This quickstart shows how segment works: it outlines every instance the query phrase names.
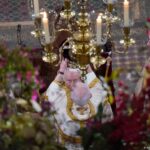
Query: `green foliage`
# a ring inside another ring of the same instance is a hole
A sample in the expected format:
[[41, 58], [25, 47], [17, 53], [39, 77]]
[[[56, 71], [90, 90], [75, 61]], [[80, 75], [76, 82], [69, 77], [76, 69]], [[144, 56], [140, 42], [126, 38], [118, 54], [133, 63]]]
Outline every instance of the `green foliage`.
[[[55, 127], [53, 121], [48, 119], [55, 112], [52, 112], [50, 106], [52, 105], [47, 102], [43, 101], [38, 93], [41, 84], [41, 80], [39, 78], [37, 70], [33, 66], [28, 57], [30, 52], [27, 50], [17, 50], [9, 51], [4, 46], [0, 46], [0, 103], [0, 149], [5, 150], [61, 150], [65, 149], [58, 142], [57, 144]], [[35, 112], [37, 105], [32, 108], [33, 102], [31, 106], [31, 100], [33, 100], [41, 107], [41, 111], [39, 113]], [[41, 106], [37, 103], [40, 102]]]
[[[0, 46], [0, 81], [1, 79], [0, 86], [0, 98], [5, 100], [9, 101], [9, 99], [20, 99], [24, 100], [28, 103], [30, 102], [34, 90], [38, 91], [40, 87], [41, 83], [41, 79], [40, 81], [37, 74], [37, 72], [28, 57], [30, 53], [30, 51], [25, 49], [20, 50], [20, 49], [11, 50], [11, 51], [6, 49], [4, 46]], [[3, 103], [2, 102], [1, 100], [1, 106]], [[10, 93], [11, 91], [11, 95]]]
[[50, 150], [54, 150], [63, 149], [56, 141], [56, 136], [53, 124], [45, 117], [41, 117], [40, 115], [31, 113], [27, 112], [29, 113], [26, 113], [15, 115], [10, 116], [10, 118], [6, 120], [1, 120], [0, 129], [0, 147], [3, 147], [3, 150], [29, 150], [27, 149], [34, 150], [38, 149], [42, 150], [46, 150], [46, 149]]

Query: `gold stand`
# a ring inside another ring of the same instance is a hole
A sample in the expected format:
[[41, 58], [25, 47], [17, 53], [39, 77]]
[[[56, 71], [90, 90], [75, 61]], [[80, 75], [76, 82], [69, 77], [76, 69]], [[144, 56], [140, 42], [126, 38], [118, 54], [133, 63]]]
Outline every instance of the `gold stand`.
[[50, 44], [46, 44], [44, 47], [44, 51], [43, 58], [42, 56], [43, 61], [47, 62], [51, 64], [56, 64], [58, 60], [58, 58], [57, 54], [56, 54], [52, 52], [52, 47], [53, 49], [51, 42]]
[[134, 44], [135, 44], [135, 40], [131, 38], [130, 37], [130, 27], [123, 27], [124, 39], [122, 40], [120, 40], [120, 44], [124, 45], [125, 47], [126, 52], [125, 50], [126, 53], [129, 47], [130, 46]]
[[106, 63], [106, 59], [105, 58], [101, 56], [101, 51], [102, 49], [100, 45], [98, 46], [96, 46], [95, 49], [95, 54], [93, 56], [91, 55], [90, 61], [93, 65], [94, 69], [96, 70], [102, 65]]
[[76, 59], [77, 64], [76, 65], [81, 71], [81, 75], [83, 80], [85, 80], [85, 77], [87, 73], [87, 67], [89, 63], [90, 65], [90, 57], [89, 52], [91, 48], [90, 42], [92, 37], [92, 34], [90, 30], [90, 26], [89, 15], [86, 11], [86, 6], [85, 2], [87, 2], [83, 0], [81, 3], [81, 10], [78, 15], [77, 25], [78, 29], [77, 31], [73, 33], [73, 49], [72, 54]]
[[70, 31], [71, 29], [71, 27], [69, 22], [71, 18], [75, 16], [75, 12], [71, 10], [71, 1], [67, 0], [65, 0], [64, 3], [64, 10], [60, 12], [60, 15], [62, 18], [67, 20], [68, 28]]
[[36, 18], [35, 16], [34, 23], [35, 27], [35, 31], [31, 31], [31, 34], [36, 38], [40, 38], [42, 34], [41, 25], [42, 20], [41, 22], [41, 16], [37, 16]]
[[113, 9], [113, 4], [108, 4], [107, 7], [108, 12], [112, 13]]

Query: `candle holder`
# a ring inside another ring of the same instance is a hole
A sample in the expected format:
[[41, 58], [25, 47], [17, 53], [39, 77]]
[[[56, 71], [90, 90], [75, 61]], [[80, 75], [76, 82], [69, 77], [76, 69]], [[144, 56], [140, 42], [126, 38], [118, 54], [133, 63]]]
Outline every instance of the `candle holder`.
[[75, 12], [71, 10], [71, 1], [69, 0], [65, 0], [64, 3], [64, 10], [60, 12], [60, 16], [67, 21], [68, 26], [68, 30], [69, 28], [71, 31], [71, 26], [69, 21], [71, 21], [69, 20], [75, 16]]
[[113, 9], [113, 4], [107, 4], [107, 8], [108, 12], [112, 13]]
[[124, 51], [116, 51], [119, 53], [126, 53], [128, 52], [128, 48], [134, 44], [135, 44], [135, 40], [134, 39], [130, 37], [130, 32], [131, 28], [134, 24], [135, 8], [135, 0], [120, 0], [118, 3], [118, 15], [119, 15], [121, 19], [118, 21], [120, 21], [120, 25], [122, 29], [123, 33], [123, 39], [120, 40], [120, 44], [124, 46]]
[[43, 61], [48, 62], [48, 63], [57, 65], [58, 59], [57, 53], [56, 55], [53, 51], [52, 53], [53, 46], [52, 48], [52, 43], [51, 43], [49, 44], [44, 45], [43, 57], [42, 55], [42, 57]]
[[105, 12], [102, 17], [106, 22], [110, 22], [111, 24], [118, 21], [119, 19], [118, 15], [117, 17], [117, 12], [115, 8], [115, 3], [116, 5], [117, 0], [112, 0], [112, 4], [111, 2], [110, 4], [108, 0], [103, 0], [103, 2], [107, 5], [106, 8]]
[[130, 37], [130, 27], [123, 27], [124, 39], [122, 40], [120, 40], [120, 44], [124, 45], [125, 46], [125, 50], [128, 50], [129, 46], [133, 45], [134, 43], [135, 45], [135, 40], [131, 38]]
[[36, 38], [40, 38], [42, 34], [42, 29], [41, 28], [42, 22], [41, 24], [42, 20], [41, 22], [41, 16], [39, 15], [40, 16], [35, 16], [34, 19], [35, 30], [30, 32], [32, 33], [31, 34]]
[[83, 65], [84, 66], [80, 65], [77, 65], [77, 69], [78, 67], [81, 71], [81, 80], [84, 82], [86, 80], [87, 70], [88, 66], [86, 65], [87, 66]]
[[107, 28], [106, 34], [108, 39], [111, 39], [112, 38], [112, 34], [111, 27], [112, 29], [112, 24], [118, 21], [119, 21], [119, 17], [117, 15], [116, 8], [115, 10], [115, 5], [117, 1], [118, 0], [112, 0], [112, 4], [111, 2], [110, 4], [108, 0], [103, 0], [103, 1], [107, 6], [105, 11], [103, 15], [102, 16], [103, 19], [106, 24], [106, 30]]
[[102, 45], [95, 45], [95, 48], [94, 46], [93, 50], [90, 51], [90, 61], [93, 65], [94, 69], [96, 70], [102, 65], [106, 63], [106, 59], [105, 58], [101, 56], [101, 52], [103, 49], [102, 50]]

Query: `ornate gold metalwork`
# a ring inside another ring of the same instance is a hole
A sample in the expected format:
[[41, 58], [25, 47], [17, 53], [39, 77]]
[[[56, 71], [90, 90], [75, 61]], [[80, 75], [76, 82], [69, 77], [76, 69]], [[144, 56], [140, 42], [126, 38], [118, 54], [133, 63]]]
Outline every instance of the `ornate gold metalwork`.
[[77, 25], [78, 29], [78, 31], [74, 32], [73, 35], [73, 50], [72, 52], [75, 57], [77, 62], [77, 67], [81, 70], [82, 74], [81, 72], [82, 77], [85, 77], [85, 74], [87, 74], [86, 69], [87, 71], [87, 66], [90, 62], [90, 57], [89, 53], [91, 48], [90, 42], [92, 38], [92, 34], [90, 30], [90, 24], [89, 15], [86, 11], [86, 8], [85, 1], [82, 1], [81, 4], [81, 11], [78, 15]]
[[60, 16], [65, 19], [66, 19], [68, 25], [68, 29], [71, 30], [71, 26], [69, 20], [73, 17], [75, 16], [75, 12], [71, 10], [71, 1], [69, 0], [64, 0], [64, 10], [60, 12]]
[[92, 81], [88, 86], [89, 88], [93, 88], [96, 84], [100, 82], [101, 81], [97, 78], [96, 78], [93, 80]]
[[31, 33], [34, 37], [39, 38], [40, 38], [42, 34], [41, 27], [41, 16], [39, 15], [40, 16], [36, 16], [34, 20], [35, 30], [36, 31], [31, 31]]
[[107, 7], [108, 12], [112, 13], [113, 9], [113, 4], [108, 4]]
[[56, 64], [58, 60], [58, 55], [53, 52], [52, 51], [52, 43], [50, 44], [46, 44], [44, 47], [44, 54], [42, 58], [43, 60], [43, 61], [53, 64], [51, 63]]
[[[65, 86], [63, 87], [66, 92], [67, 98], [67, 106], [66, 110], [69, 117], [73, 120], [79, 122], [83, 122], [87, 120], [88, 119], [81, 119], [77, 118], [72, 112], [73, 102], [71, 99], [70, 92], [70, 90]], [[88, 103], [90, 110], [90, 117], [89, 115], [90, 118], [94, 116], [96, 113], [95, 109], [93, 105], [89, 99]]]
[[[100, 43], [99, 44], [99, 45], [94, 43], [93, 37], [94, 37], [91, 31], [91, 29], [90, 14], [87, 12], [86, 5], [87, 0], [79, 0], [80, 11], [77, 18], [76, 22], [73, 17], [75, 16], [75, 12], [71, 9], [72, 4], [71, 0], [64, 0], [64, 8], [65, 9], [60, 12], [60, 16], [67, 21], [67, 31], [73, 32], [72, 33], [72, 37], [68, 40], [67, 38], [67, 41], [71, 46], [69, 54], [70, 57], [73, 58], [73, 64], [71, 61], [70, 66], [78, 67], [81, 71], [82, 79], [85, 80], [85, 77], [87, 73], [87, 66], [92, 63], [95, 69], [98, 69], [100, 65], [104, 64], [107, 60], [105, 58], [101, 57], [101, 46], [105, 44], [108, 40], [112, 43], [112, 47], [115, 51], [120, 53], [119, 51], [115, 50], [115, 46], [113, 41], [112, 40], [112, 24], [120, 19], [117, 15], [116, 17], [115, 8], [115, 4], [116, 2], [114, 1], [110, 4], [108, 0], [102, 0], [107, 4], [107, 8], [105, 12], [101, 16], [106, 25], [106, 34], [102, 34], [102, 38]], [[42, 47], [44, 45], [43, 60], [50, 63], [54, 63], [58, 62], [58, 55], [56, 55], [56, 54], [52, 52], [52, 40], [51, 43], [46, 45], [43, 44], [42, 43]], [[135, 43], [135, 41], [131, 38], [130, 37], [130, 27], [123, 27], [124, 37], [125, 38], [119, 42], [125, 47], [126, 51], [127, 50], [129, 46]], [[43, 37], [42, 33], [41, 24], [41, 16], [39, 15], [40, 16], [35, 16], [35, 29], [34, 34], [39, 40], [41, 42]], [[72, 30], [73, 25], [72, 20], [74, 21], [75, 30], [76, 31]], [[64, 52], [61, 48], [58, 54], [60, 55]], [[61, 57], [60, 59], [59, 63], [61, 61]], [[50, 26], [50, 21], [49, 24]]]
[[81, 144], [82, 142], [82, 138], [78, 136], [70, 136], [66, 134], [62, 131], [60, 127], [58, 128], [59, 132], [60, 137], [61, 135], [62, 141], [67, 142], [69, 142], [77, 144]]
[[124, 39], [119, 42], [125, 46], [126, 53], [127, 51], [129, 46], [133, 44], [135, 44], [135, 40], [131, 38], [130, 37], [130, 27], [123, 27]]
[[106, 63], [106, 59], [105, 58], [101, 56], [101, 51], [102, 49], [100, 45], [97, 45], [95, 48], [95, 54], [91, 54], [90, 61], [93, 65], [94, 69], [96, 69], [100, 67], [102, 65]]
[[64, 0], [64, 8], [68, 10], [72, 9], [71, 8], [71, 1], [69, 0]]

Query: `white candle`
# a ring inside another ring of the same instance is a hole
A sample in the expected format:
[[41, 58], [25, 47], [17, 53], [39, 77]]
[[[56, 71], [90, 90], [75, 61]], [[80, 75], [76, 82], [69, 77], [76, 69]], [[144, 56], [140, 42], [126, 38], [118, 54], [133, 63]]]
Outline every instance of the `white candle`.
[[109, 4], [113, 4], [113, 0], [108, 0], [107, 3]]
[[129, 2], [126, 0], [124, 0], [124, 26], [127, 27], [129, 26]]
[[49, 26], [47, 15], [46, 11], [45, 13], [44, 11], [42, 20], [43, 24], [43, 28], [45, 33], [45, 43], [48, 44], [50, 43], [50, 39]]
[[39, 15], [39, 0], [34, 0], [34, 11], [35, 15]]
[[102, 21], [101, 14], [97, 17], [96, 24], [96, 34], [97, 44], [100, 44], [101, 43], [102, 35]]

